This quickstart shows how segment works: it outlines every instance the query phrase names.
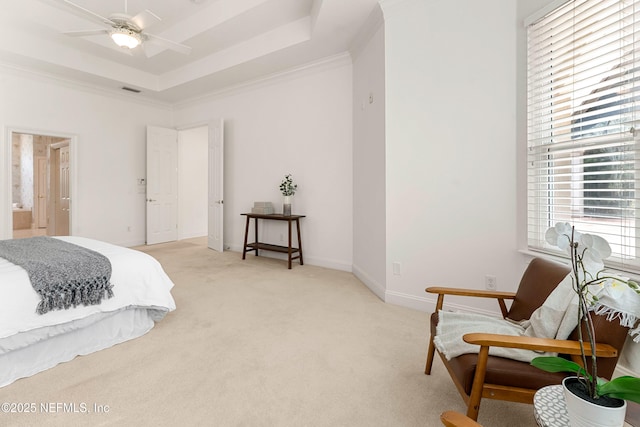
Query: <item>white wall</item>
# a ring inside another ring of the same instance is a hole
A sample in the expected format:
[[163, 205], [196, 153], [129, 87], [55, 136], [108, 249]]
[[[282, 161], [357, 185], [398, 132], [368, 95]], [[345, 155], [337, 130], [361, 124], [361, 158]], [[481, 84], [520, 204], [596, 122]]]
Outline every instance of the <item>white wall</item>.
[[[491, 0], [480, 2], [474, 0], [450, 1], [393, 0], [382, 2], [385, 19], [386, 61], [386, 150], [387, 280], [386, 301], [428, 310], [433, 309], [434, 299], [425, 295], [424, 288], [430, 284], [484, 289], [486, 275], [496, 275], [498, 290], [516, 290], [526, 259], [518, 255], [516, 243], [516, 205], [515, 74], [516, 54], [515, 3], [509, 0]], [[479, 303], [460, 299], [455, 303], [496, 312], [495, 303]], [[401, 263], [401, 275], [392, 275], [392, 262]]]
[[[278, 188], [285, 175], [291, 173], [299, 189], [293, 197], [293, 213], [308, 215], [301, 222], [304, 259], [306, 263], [350, 271], [352, 262], [352, 84], [350, 59], [344, 55], [289, 73], [271, 78], [199, 100], [175, 106], [174, 124], [179, 127], [205, 122], [213, 118], [223, 118], [225, 123], [224, 190], [224, 244], [237, 252], [242, 250], [245, 220], [241, 213], [249, 212], [255, 201], [271, 201], [278, 212], [282, 212], [282, 196]], [[260, 226], [260, 240], [282, 245], [281, 235], [286, 240], [285, 223], [262, 222]], [[281, 254], [263, 252], [267, 256], [277, 256]]]
[[[169, 126], [171, 122], [171, 110], [166, 106], [141, 102], [130, 96], [111, 95], [103, 91], [85, 89], [57, 80], [49, 79], [6, 68], [0, 68], [0, 126], [3, 130], [0, 141], [2, 172], [0, 176], [0, 209], [3, 219], [10, 210], [8, 191], [10, 178], [6, 174], [7, 162], [5, 155], [9, 152], [6, 129], [11, 128], [31, 130], [50, 135], [75, 135], [76, 164], [72, 164], [77, 175], [76, 199], [71, 201], [74, 224], [73, 234], [94, 238], [126, 246], [141, 244], [145, 242], [145, 194], [139, 193], [137, 179], [145, 177], [146, 125]], [[8, 221], [0, 221], [0, 237], [11, 238], [11, 232], [7, 225]]]
[[208, 126], [202, 126], [178, 131], [178, 239], [207, 236], [208, 227]]
[[353, 273], [384, 301], [386, 286], [386, 206], [385, 183], [385, 58], [384, 23], [381, 9], [377, 7], [372, 13], [367, 23], [359, 36], [359, 44], [353, 51], [353, 179], [354, 183], [353, 198], [354, 219], [353, 242]]

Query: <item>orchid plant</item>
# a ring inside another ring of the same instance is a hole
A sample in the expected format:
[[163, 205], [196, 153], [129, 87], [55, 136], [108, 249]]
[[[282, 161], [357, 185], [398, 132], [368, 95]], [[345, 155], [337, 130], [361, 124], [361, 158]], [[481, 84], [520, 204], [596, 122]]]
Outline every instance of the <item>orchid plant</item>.
[[297, 190], [297, 184], [293, 183], [292, 175], [291, 174], [287, 174], [284, 179], [281, 183], [279, 187], [280, 191], [282, 192], [283, 196], [292, 196], [294, 195], [296, 190]]
[[596, 355], [591, 355], [591, 367], [588, 372], [584, 367], [588, 366], [584, 344], [585, 340], [595, 349], [596, 340], [592, 314], [606, 314], [609, 321], [618, 318], [623, 325], [633, 328], [631, 334], [636, 336], [635, 341], [640, 340], [640, 328], [637, 314], [640, 310], [640, 288], [636, 282], [605, 270], [603, 260], [611, 255], [611, 249], [607, 241], [600, 236], [581, 233], [568, 223], [558, 223], [546, 232], [545, 238], [548, 243], [568, 252], [570, 256], [572, 284], [578, 298], [578, 325], [585, 325], [586, 339], [581, 328], [578, 328], [582, 365], [560, 357], [538, 357], [533, 359], [532, 365], [549, 372], [574, 372], [586, 387], [591, 397], [595, 399], [605, 395], [640, 403], [640, 378], [624, 376], [608, 381], [598, 376]]

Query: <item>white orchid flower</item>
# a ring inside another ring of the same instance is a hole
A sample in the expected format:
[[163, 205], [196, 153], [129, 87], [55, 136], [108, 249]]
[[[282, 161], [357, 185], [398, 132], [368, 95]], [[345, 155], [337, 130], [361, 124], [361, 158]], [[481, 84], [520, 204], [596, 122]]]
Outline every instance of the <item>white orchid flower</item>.
[[592, 256], [598, 258], [602, 260], [608, 258], [612, 252], [610, 246], [607, 241], [603, 238], [597, 235], [584, 234], [579, 241], [579, 244], [582, 245], [590, 251], [593, 255]]
[[620, 277], [613, 275], [602, 280], [597, 281], [587, 286], [587, 291], [583, 291], [584, 296], [588, 304], [592, 305], [604, 295], [607, 295], [615, 299], [619, 299], [628, 287], [625, 282], [627, 278]]
[[[604, 264], [603, 260], [611, 255], [611, 249], [607, 241], [600, 236], [588, 234], [583, 234], [577, 231], [568, 223], [559, 222], [553, 227], [549, 228], [545, 234], [545, 240], [550, 244], [568, 252], [570, 255], [575, 248], [576, 254], [581, 262], [584, 270], [592, 279], [596, 277], [596, 274], [604, 268]], [[589, 279], [581, 271], [578, 278], [579, 283]], [[572, 249], [571, 244], [572, 239], [576, 247]]]
[[563, 250], [571, 250], [570, 245], [572, 229], [571, 225], [568, 223], [562, 223], [558, 222], [555, 226], [548, 229], [545, 234], [545, 240], [550, 244], [559, 248]]
[[593, 274], [596, 273], [604, 268], [604, 264], [603, 260], [611, 255], [611, 249], [607, 241], [603, 238], [596, 235], [585, 234], [580, 236], [580, 240], [578, 242], [578, 247], [580, 251], [584, 248], [582, 259], [584, 269]]
[[623, 296], [625, 292], [627, 292], [629, 288], [626, 283], [620, 280], [625, 280], [625, 278], [619, 279], [615, 279], [607, 280], [605, 284], [609, 294], [616, 300]]

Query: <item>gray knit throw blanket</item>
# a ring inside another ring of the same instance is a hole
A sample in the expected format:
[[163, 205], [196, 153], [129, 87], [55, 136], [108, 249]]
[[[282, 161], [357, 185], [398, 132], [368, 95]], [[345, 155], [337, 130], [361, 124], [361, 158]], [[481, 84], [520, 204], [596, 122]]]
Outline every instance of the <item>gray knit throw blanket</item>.
[[26, 269], [34, 289], [42, 298], [36, 309], [37, 314], [43, 314], [53, 310], [67, 309], [81, 305], [92, 305], [99, 304], [105, 296], [110, 299], [113, 295], [112, 287], [110, 283], [111, 271], [111, 265], [109, 259], [99, 253], [71, 243], [50, 237], [42, 236], [24, 239], [0, 240], [0, 257]]

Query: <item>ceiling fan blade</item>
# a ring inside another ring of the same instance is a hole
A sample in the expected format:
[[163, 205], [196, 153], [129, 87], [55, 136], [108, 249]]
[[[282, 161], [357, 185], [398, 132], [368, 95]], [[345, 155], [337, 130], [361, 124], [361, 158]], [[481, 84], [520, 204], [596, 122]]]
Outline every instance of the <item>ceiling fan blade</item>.
[[162, 19], [154, 13], [148, 9], [146, 9], [130, 19], [141, 29], [145, 29], [154, 23]]
[[76, 4], [69, 0], [61, 0], [65, 3], [73, 8], [77, 11], [82, 13], [88, 18], [92, 19], [95, 21], [105, 24], [112, 25], [116, 25], [116, 23], [112, 21], [108, 18], [102, 16], [83, 7]]
[[135, 56], [134, 53], [135, 49], [130, 49], [125, 47], [121, 47], [115, 46], [115, 49], [120, 52], [129, 56]]
[[178, 43], [149, 33], [144, 33], [148, 41], [163, 47], [167, 49], [175, 51], [186, 55], [190, 54], [192, 48], [183, 44]]
[[73, 31], [69, 31], [63, 32], [63, 34], [74, 37], [81, 37], [86, 36], [101, 35], [108, 34], [108, 30], [102, 29], [97, 29], [95, 30], [87, 30]]

